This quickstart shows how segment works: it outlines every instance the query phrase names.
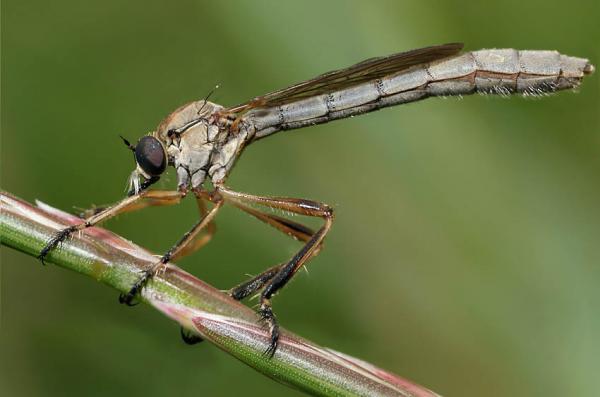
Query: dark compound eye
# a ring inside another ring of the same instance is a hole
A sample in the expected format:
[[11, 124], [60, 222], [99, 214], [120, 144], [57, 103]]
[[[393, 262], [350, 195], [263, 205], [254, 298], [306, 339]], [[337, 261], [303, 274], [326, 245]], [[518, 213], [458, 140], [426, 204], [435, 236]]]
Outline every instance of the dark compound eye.
[[135, 148], [135, 159], [139, 166], [150, 176], [158, 176], [164, 172], [167, 164], [165, 152], [163, 146], [157, 139], [151, 136], [145, 136], [140, 139]]

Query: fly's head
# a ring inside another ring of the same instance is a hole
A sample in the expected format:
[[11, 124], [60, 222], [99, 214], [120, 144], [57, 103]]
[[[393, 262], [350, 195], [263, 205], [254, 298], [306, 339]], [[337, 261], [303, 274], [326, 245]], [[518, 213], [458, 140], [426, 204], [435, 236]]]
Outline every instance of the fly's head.
[[132, 173], [129, 179], [129, 195], [137, 194], [139, 191], [144, 189], [157, 181], [162, 173], [166, 170], [167, 164], [167, 152], [162, 142], [153, 136], [147, 135], [138, 140], [135, 146], [131, 145], [125, 138], [121, 137], [126, 145], [133, 153], [136, 164], [136, 168]]

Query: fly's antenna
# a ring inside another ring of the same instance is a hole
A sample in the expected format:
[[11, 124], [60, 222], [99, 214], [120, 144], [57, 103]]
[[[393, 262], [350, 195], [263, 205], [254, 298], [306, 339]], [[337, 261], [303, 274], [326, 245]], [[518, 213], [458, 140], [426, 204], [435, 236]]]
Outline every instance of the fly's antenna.
[[205, 106], [208, 100], [212, 95], [219, 87], [219, 84], [217, 84], [206, 96], [203, 101], [203, 105], [201, 107], [198, 111], [197, 114], [200, 114], [203, 109]]
[[120, 137], [123, 141], [126, 146], [133, 152], [135, 152], [135, 147], [132, 145], [130, 143], [127, 139], [120, 135], [119, 135]]

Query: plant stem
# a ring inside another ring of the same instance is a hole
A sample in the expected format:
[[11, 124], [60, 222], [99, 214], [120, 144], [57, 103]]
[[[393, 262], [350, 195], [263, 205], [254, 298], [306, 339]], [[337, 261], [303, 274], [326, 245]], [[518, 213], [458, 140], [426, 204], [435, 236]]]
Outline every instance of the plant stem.
[[[151, 305], [189, 329], [266, 375], [280, 382], [315, 395], [348, 395], [437, 396], [433, 392], [399, 377], [347, 356], [320, 347], [283, 329], [278, 350], [272, 359], [263, 354], [268, 345], [269, 335], [258, 322], [259, 318], [252, 310], [172, 264], [168, 264], [166, 271], [150, 280], [142, 292], [141, 300]], [[75, 233], [47, 256], [47, 261], [89, 276], [122, 292], [127, 292], [143, 271], [157, 260], [150, 252], [104, 229], [92, 226], [81, 233]], [[36, 207], [3, 191], [0, 195], [1, 203], [1, 223], [0, 234], [3, 244], [35, 257], [56, 231], [82, 221], [78, 218], [42, 204]]]

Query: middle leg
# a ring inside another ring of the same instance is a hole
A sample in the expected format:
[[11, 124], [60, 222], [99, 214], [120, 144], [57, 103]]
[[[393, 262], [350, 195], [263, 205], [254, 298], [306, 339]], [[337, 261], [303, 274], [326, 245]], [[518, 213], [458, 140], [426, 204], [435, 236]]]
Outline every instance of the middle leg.
[[[179, 241], [160, 258], [160, 260], [151, 266], [142, 273], [142, 277], [136, 282], [128, 292], [119, 296], [119, 302], [130, 306], [134, 305], [133, 301], [138, 294], [151, 278], [162, 270], [169, 261], [182, 257], [200, 248], [209, 241], [215, 228], [213, 221], [219, 209], [220, 209], [224, 201], [215, 201], [213, 207], [207, 212], [202, 197], [196, 191], [195, 193], [201, 215], [201, 219], [187, 232], [185, 233]], [[205, 229], [208, 233], [199, 237], [199, 233]]]

